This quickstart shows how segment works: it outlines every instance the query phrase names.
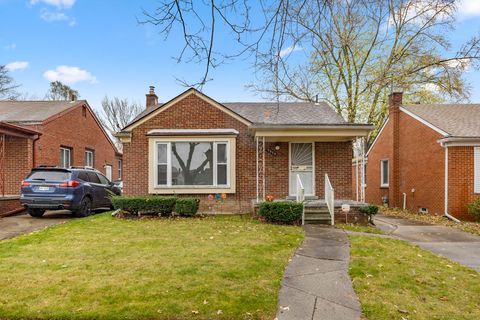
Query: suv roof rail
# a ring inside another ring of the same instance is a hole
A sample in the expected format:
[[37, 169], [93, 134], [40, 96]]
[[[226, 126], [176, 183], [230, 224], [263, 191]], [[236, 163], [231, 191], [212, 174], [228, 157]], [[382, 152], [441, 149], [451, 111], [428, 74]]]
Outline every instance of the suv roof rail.
[[60, 168], [56, 165], [38, 165], [40, 166], [35, 166], [38, 168]]
[[91, 167], [85, 166], [70, 166], [71, 169], [78, 169], [89, 170], [97, 172], [100, 172], [96, 169]]

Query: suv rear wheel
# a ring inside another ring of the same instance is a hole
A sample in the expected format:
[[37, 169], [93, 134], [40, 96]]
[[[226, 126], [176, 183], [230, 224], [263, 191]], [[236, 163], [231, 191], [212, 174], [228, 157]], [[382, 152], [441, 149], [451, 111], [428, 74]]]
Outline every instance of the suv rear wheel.
[[80, 208], [74, 212], [75, 215], [79, 217], [86, 217], [90, 215], [91, 213], [92, 207], [91, 209], [92, 204], [91, 199], [87, 197], [86, 197], [82, 199], [80, 206]]
[[28, 214], [33, 217], [38, 217], [36, 218], [42, 217], [45, 212], [45, 210], [43, 209], [28, 209]]

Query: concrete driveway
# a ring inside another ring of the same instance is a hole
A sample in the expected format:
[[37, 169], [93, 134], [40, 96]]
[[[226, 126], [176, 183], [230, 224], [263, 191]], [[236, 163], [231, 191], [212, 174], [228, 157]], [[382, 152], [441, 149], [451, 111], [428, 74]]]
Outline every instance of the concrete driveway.
[[68, 220], [74, 218], [69, 211], [51, 211], [46, 213], [42, 218], [34, 218], [27, 214], [20, 215], [2, 218], [0, 218], [0, 240], [11, 238], [21, 234], [29, 233], [34, 231], [39, 230], [52, 225], [63, 223]]
[[374, 220], [376, 225], [390, 235], [401, 239], [406, 240], [418, 245], [422, 248], [443, 256], [480, 272], [480, 236], [461, 231], [453, 228], [393, 217], [379, 215]]

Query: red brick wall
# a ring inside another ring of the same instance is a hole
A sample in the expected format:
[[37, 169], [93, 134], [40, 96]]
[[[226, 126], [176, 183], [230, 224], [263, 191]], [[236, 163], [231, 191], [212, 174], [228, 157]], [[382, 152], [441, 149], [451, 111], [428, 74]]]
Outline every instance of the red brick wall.
[[389, 194], [389, 188], [384, 188], [380, 187], [380, 161], [388, 159], [390, 168], [389, 171], [391, 171], [391, 160], [393, 157], [393, 148], [391, 147], [393, 142], [392, 135], [392, 122], [388, 121], [382, 132], [378, 137], [373, 147], [368, 154], [368, 160], [366, 166], [366, 183], [365, 198], [366, 202], [376, 204], [382, 204], [382, 197], [387, 196], [391, 198]]
[[[248, 134], [247, 126], [193, 94], [191, 94], [178, 102], [173, 106], [135, 128], [132, 132], [131, 142], [123, 144], [124, 162], [124, 193], [131, 195], [142, 195], [148, 193], [148, 140], [145, 135], [151, 129], [192, 129], [233, 128], [240, 132], [236, 142], [236, 193], [228, 196], [226, 203], [221, 205], [222, 210], [229, 211], [250, 211], [250, 201], [256, 197], [256, 149], [254, 138]], [[324, 173], [327, 172], [330, 176], [337, 197], [347, 199], [351, 197], [351, 162], [352, 154], [350, 142], [343, 143], [317, 143], [315, 148], [316, 170], [316, 192], [322, 199], [323, 195]], [[280, 143], [270, 142], [266, 144], [266, 149], [275, 150], [274, 146], [279, 144], [280, 148], [275, 155], [267, 152], [265, 156], [266, 162], [266, 195], [273, 195], [276, 199], [288, 196], [288, 177], [289, 173], [288, 162], [288, 143], [284, 142]], [[207, 206], [206, 195], [198, 196], [203, 200], [201, 210]]]
[[118, 164], [114, 149], [88, 109], [88, 107], [84, 116], [83, 106], [79, 106], [71, 111], [62, 115], [54, 120], [39, 126], [34, 126], [34, 128], [42, 133], [39, 140], [35, 143], [36, 152], [35, 159], [35, 165], [59, 165], [60, 159], [60, 146], [71, 148], [72, 166], [85, 166], [85, 149], [94, 150], [94, 167], [98, 170], [105, 174], [105, 164], [112, 165], [112, 180], [118, 179]]
[[474, 194], [474, 170], [473, 147], [448, 147], [449, 180], [449, 193], [448, 197], [449, 207], [449, 213], [458, 218], [463, 219], [472, 220], [473, 218], [467, 211], [466, 205], [472, 202], [476, 199], [480, 197], [480, 194]]
[[5, 190], [5, 195], [18, 195], [20, 192], [20, 188], [21, 182], [30, 171], [33, 163], [33, 155], [32, 140], [21, 138], [7, 136], [5, 139], [6, 144], [5, 145], [5, 184], [4, 182]]
[[316, 183], [316, 193], [320, 198], [324, 198], [324, 192], [325, 174], [328, 174], [330, 180], [335, 194], [335, 199], [352, 199], [352, 192], [351, 188], [352, 182], [352, 173], [351, 166], [353, 154], [351, 142], [317, 142], [315, 145], [315, 161]]
[[10, 212], [14, 210], [21, 209], [23, 208], [18, 199], [19, 198], [4, 198], [0, 197], [0, 217], [5, 214]]

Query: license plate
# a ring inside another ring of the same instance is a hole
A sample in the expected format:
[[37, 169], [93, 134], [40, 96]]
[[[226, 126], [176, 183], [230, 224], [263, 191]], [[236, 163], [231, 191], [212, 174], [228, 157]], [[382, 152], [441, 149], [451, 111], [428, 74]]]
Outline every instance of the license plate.
[[50, 189], [50, 187], [46, 186], [39, 186], [38, 190], [41, 191], [49, 191]]

